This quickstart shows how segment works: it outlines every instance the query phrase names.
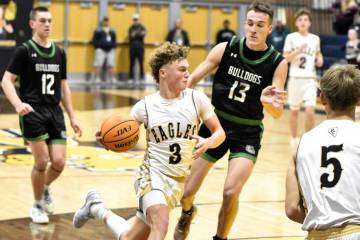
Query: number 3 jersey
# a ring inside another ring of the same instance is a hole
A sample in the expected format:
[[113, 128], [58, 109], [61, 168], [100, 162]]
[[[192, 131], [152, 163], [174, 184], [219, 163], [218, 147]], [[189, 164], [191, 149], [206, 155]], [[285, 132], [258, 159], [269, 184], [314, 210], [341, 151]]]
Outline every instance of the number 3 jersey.
[[316, 53], [320, 51], [320, 38], [316, 35], [309, 33], [306, 36], [302, 35], [298, 32], [295, 32], [287, 35], [284, 46], [284, 52], [292, 52], [299, 48], [306, 43], [306, 47], [303, 53], [298, 54], [291, 62], [289, 72], [289, 77], [312, 78], [316, 77], [315, 65]]
[[214, 78], [212, 93], [212, 102], [218, 115], [226, 119], [240, 118], [244, 119], [263, 120], [263, 106], [260, 100], [261, 93], [264, 88], [272, 84], [273, 76], [277, 67], [283, 58], [280, 53], [275, 50], [271, 45], [264, 51], [254, 51], [246, 47], [245, 38], [234, 37], [227, 45]]
[[135, 104], [131, 112], [131, 116], [138, 121], [144, 123], [146, 129], [147, 147], [144, 159], [144, 163], [150, 167], [158, 170], [165, 175], [172, 177], [183, 177], [188, 175], [191, 162], [192, 153], [195, 145], [195, 140], [190, 140], [190, 135], [197, 135], [200, 120], [207, 120], [214, 115], [213, 108], [207, 96], [202, 92], [190, 89], [186, 89], [180, 93], [179, 97], [172, 99], [165, 99], [160, 96], [159, 92], [147, 96], [142, 100]]
[[50, 48], [45, 48], [39, 45], [32, 40], [31, 39], [16, 49], [14, 54], [7, 69], [10, 72], [18, 76], [18, 80], [20, 80], [20, 97], [22, 101], [28, 103], [58, 105], [61, 99], [61, 80], [66, 79], [66, 57], [64, 51], [51, 42]]
[[296, 163], [296, 167], [299, 183], [307, 213], [303, 225], [304, 230], [322, 229], [341, 226], [345, 224], [360, 224], [360, 125], [350, 120], [326, 120], [310, 131], [304, 134], [299, 145]]

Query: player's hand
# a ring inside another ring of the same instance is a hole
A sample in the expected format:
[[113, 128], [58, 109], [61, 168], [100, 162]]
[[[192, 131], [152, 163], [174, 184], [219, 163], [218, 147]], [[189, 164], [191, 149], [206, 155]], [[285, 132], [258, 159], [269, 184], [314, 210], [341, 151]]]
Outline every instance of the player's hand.
[[96, 141], [102, 144], [106, 150], [110, 150], [103, 144], [102, 143], [103, 137], [101, 136], [101, 132], [102, 131], [98, 130], [95, 135], [96, 139]]
[[22, 102], [15, 106], [15, 108], [16, 112], [21, 116], [23, 116], [31, 112], [34, 112], [34, 110], [29, 104]]
[[70, 120], [71, 125], [75, 133], [78, 134], [79, 137], [83, 136], [82, 135], [82, 129], [80, 125], [76, 119], [74, 118]]
[[300, 53], [306, 52], [305, 51], [307, 47], [307, 43], [305, 43], [301, 45], [299, 49]]
[[267, 87], [263, 89], [260, 99], [263, 105], [264, 104], [269, 104], [276, 108], [282, 107], [283, 105], [284, 104], [286, 91], [282, 90], [278, 90], [275, 86], [267, 86]]
[[195, 151], [193, 152], [192, 159], [195, 160], [202, 156], [207, 150], [211, 144], [209, 138], [203, 138], [197, 135], [190, 135], [191, 139], [192, 139], [196, 140]]

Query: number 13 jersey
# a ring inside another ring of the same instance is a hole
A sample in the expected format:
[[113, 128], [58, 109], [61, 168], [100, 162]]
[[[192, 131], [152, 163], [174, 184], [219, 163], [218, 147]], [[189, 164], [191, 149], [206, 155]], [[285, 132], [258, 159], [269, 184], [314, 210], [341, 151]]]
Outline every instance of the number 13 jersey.
[[275, 50], [271, 45], [264, 51], [254, 51], [246, 47], [245, 38], [234, 37], [227, 45], [214, 78], [212, 93], [212, 102], [218, 115], [226, 119], [245, 119], [257, 120], [262, 120], [264, 116], [263, 113], [263, 106], [260, 100], [261, 93], [264, 88], [272, 84], [273, 76], [276, 69], [279, 64], [283, 59], [280, 53]]
[[307, 213], [303, 225], [304, 230], [322, 229], [341, 226], [345, 224], [360, 224], [360, 137], [360, 125], [350, 120], [326, 120], [316, 127], [303, 135], [300, 142], [297, 155], [296, 168], [300, 187], [304, 200], [305, 206]]
[[147, 147], [144, 159], [144, 163], [150, 167], [158, 170], [164, 174], [171, 177], [183, 177], [188, 175], [191, 162], [192, 152], [195, 145], [195, 140], [190, 140], [190, 135], [197, 135], [200, 120], [207, 120], [214, 115], [213, 108], [207, 96], [202, 92], [190, 89], [186, 89], [180, 93], [178, 97], [174, 99], [165, 99], [160, 96], [159, 92], [147, 96], [142, 100], [135, 104], [131, 112], [131, 116], [138, 121], [144, 123], [146, 129]]
[[287, 35], [284, 46], [284, 52], [292, 52], [299, 48], [306, 43], [306, 46], [304, 52], [299, 54], [291, 61], [290, 65], [289, 76], [291, 77], [312, 78], [316, 77], [315, 65], [315, 61], [316, 53], [320, 51], [320, 38], [316, 35], [309, 33], [306, 36], [302, 35], [298, 32], [295, 32]]

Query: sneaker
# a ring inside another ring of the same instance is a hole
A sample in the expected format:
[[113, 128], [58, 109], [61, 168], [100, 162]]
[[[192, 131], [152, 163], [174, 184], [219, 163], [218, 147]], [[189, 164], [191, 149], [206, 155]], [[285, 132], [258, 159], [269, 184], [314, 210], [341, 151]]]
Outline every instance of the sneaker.
[[37, 223], [42, 224], [49, 223], [49, 219], [47, 214], [43, 207], [42, 206], [38, 204], [34, 204], [31, 209], [30, 213], [30, 217], [33, 223]]
[[52, 214], [54, 211], [54, 205], [51, 194], [50, 195], [50, 191], [48, 187], [47, 189], [44, 189], [43, 196], [43, 207], [44, 209], [48, 214]]
[[103, 203], [99, 192], [93, 190], [89, 192], [88, 193], [86, 197], [85, 202], [85, 203], [81, 208], [77, 210], [73, 218], [73, 225], [77, 228], [79, 228], [83, 226], [90, 218], [94, 218], [94, 217], [91, 213], [90, 209], [93, 204]]
[[197, 208], [194, 204], [193, 206], [193, 210], [191, 214], [187, 214], [183, 212], [182, 213], [180, 218], [176, 226], [174, 233], [174, 240], [185, 240], [189, 233], [191, 221], [194, 219], [197, 213]]

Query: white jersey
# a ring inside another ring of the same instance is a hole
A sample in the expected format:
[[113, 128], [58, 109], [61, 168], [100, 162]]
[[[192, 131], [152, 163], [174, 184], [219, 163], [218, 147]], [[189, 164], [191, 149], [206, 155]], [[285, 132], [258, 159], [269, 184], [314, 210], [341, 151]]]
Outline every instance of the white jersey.
[[189, 135], [197, 134], [199, 127], [200, 120], [207, 120], [214, 115], [213, 107], [208, 97], [202, 92], [190, 89], [185, 89], [178, 98], [169, 100], [162, 98], [158, 92], [151, 95], [147, 96], [133, 107], [131, 114], [134, 118], [145, 125], [147, 132], [147, 138], [148, 144], [145, 156], [144, 163], [150, 167], [158, 170], [167, 176], [176, 177], [183, 177], [188, 175], [191, 162], [192, 152], [195, 145], [195, 140], [190, 140]]
[[307, 211], [303, 226], [303, 230], [323, 229], [334, 227], [339, 227], [345, 224], [360, 224], [360, 125], [350, 120], [326, 120], [310, 131], [304, 134], [300, 142], [297, 155], [296, 168], [300, 186]]
[[290, 65], [289, 76], [291, 77], [312, 78], [316, 77], [315, 65], [316, 53], [320, 51], [320, 38], [316, 35], [309, 33], [306, 36], [302, 35], [298, 32], [294, 32], [287, 35], [284, 46], [284, 52], [292, 52], [296, 49], [300, 48], [304, 44], [308, 45], [307, 46], [304, 52], [299, 54], [291, 61]]

